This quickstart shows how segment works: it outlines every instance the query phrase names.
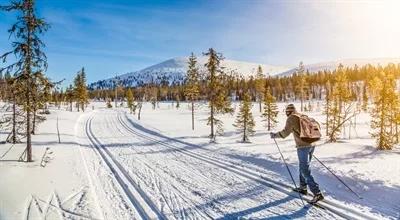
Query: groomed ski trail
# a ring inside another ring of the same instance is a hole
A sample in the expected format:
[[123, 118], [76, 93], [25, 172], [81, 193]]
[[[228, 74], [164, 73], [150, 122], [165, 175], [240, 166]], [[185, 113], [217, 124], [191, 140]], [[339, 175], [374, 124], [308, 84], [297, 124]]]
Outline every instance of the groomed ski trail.
[[[233, 165], [222, 161], [215, 161], [202, 155], [181, 149], [179, 142], [155, 136], [134, 127], [130, 118], [114, 111], [106, 110], [94, 111], [93, 116], [86, 121], [87, 134], [98, 153], [113, 171], [115, 177], [121, 186], [127, 183], [137, 186], [142, 191], [133, 198], [140, 199], [146, 198], [144, 203], [139, 201], [140, 205], [152, 203], [148, 209], [160, 215], [156, 218], [181, 219], [197, 219], [250, 218], [254, 219], [269, 217], [290, 218], [306, 217], [312, 219], [326, 219], [339, 218], [339, 216], [315, 207], [303, 207], [296, 197], [279, 189], [261, 178], [253, 174], [244, 172]], [[149, 217], [142, 214], [143, 219]], [[126, 187], [120, 187], [126, 192]], [[135, 209], [140, 209], [136, 204]], [[133, 199], [129, 195], [127, 199]]]
[[90, 142], [94, 150], [101, 160], [107, 167], [111, 172], [115, 180], [118, 184], [121, 193], [123, 193], [123, 197], [126, 203], [130, 206], [131, 210], [135, 210], [139, 215], [139, 216], [134, 216], [135, 220], [140, 216], [141, 220], [142, 219], [167, 219], [164, 214], [160, 212], [154, 204], [146, 195], [134, 181], [123, 167], [102, 144], [98, 140], [93, 134], [92, 129], [92, 121], [94, 116], [89, 116], [85, 123], [85, 129], [86, 135]]
[[[145, 129], [136, 129], [141, 126], [137, 124], [125, 114], [124, 115], [125, 121], [122, 117], [120, 112], [117, 117], [119, 121], [127, 131], [145, 140], [150, 141], [181, 152], [187, 155], [217, 166], [228, 171], [260, 183], [267, 186], [294, 197], [298, 200], [298, 195], [291, 191], [291, 186], [281, 182], [275, 181], [262, 174], [246, 168], [245, 166], [240, 166], [224, 159], [207, 156], [203, 154], [196, 153], [190, 150], [186, 150], [185, 145], [188, 145], [192, 147], [197, 147], [192, 144], [173, 139], [153, 131]], [[326, 199], [318, 203], [318, 205], [335, 214], [346, 219], [367, 219], [373, 220], [381, 218], [359, 211], [359, 210], [350, 208], [336, 201]], [[303, 196], [307, 201], [311, 200], [311, 195]]]

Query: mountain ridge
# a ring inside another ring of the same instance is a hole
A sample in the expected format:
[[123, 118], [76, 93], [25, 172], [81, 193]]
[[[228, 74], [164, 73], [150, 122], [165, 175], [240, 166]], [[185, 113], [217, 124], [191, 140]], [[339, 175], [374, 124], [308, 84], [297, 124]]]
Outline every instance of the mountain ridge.
[[[115, 80], [119, 81], [119, 84], [125, 87], [130, 87], [139, 86], [148, 83], [158, 83], [156, 84], [166, 83], [170, 85], [183, 82], [186, 74], [188, 63], [188, 57], [174, 57], [176, 58], [169, 59], [162, 62], [145, 68], [138, 71], [130, 72], [114, 77], [102, 80], [89, 84], [89, 87], [93, 89], [102, 89], [113, 88]], [[290, 69], [290, 67], [279, 66], [241, 61], [225, 59], [221, 62], [221, 66], [227, 71], [235, 71], [241, 74], [245, 77], [255, 76], [258, 66], [261, 66], [264, 74], [274, 75]], [[203, 56], [197, 58], [198, 64], [200, 71], [205, 70], [204, 64], [206, 63], [208, 58]]]
[[[188, 57], [175, 57], [134, 72], [130, 72], [120, 75], [119, 76], [97, 81], [89, 84], [89, 88], [94, 89], [107, 89], [114, 88], [115, 80], [117, 80], [119, 84], [125, 87], [134, 87], [150, 83], [171, 85], [181, 83], [184, 81], [187, 69]], [[296, 72], [298, 67], [291, 67], [279, 66], [226, 59], [221, 62], [221, 66], [225, 67], [225, 71], [235, 71], [241, 74], [245, 77], [255, 76], [258, 66], [262, 67], [264, 75], [266, 75], [282, 77], [291, 75]], [[355, 65], [362, 66], [368, 64], [375, 65], [386, 65], [389, 63], [400, 64], [400, 58], [355, 58], [353, 59], [340, 59], [333, 61], [314, 63], [304, 65], [305, 71], [314, 72], [329, 70], [331, 71], [335, 69], [341, 64], [345, 67], [354, 67]], [[199, 70], [204, 72], [205, 68], [204, 65], [207, 61], [207, 57], [201, 56], [197, 58]]]

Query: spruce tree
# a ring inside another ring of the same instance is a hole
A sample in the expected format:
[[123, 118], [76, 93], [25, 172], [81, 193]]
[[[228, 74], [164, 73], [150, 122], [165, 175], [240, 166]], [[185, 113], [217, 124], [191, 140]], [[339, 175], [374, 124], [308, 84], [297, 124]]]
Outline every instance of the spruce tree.
[[207, 78], [206, 76], [208, 98], [209, 104], [210, 114], [207, 121], [208, 121], [207, 125], [210, 125], [211, 130], [210, 137], [212, 143], [216, 138], [216, 134], [223, 134], [223, 122], [216, 117], [217, 113], [218, 114], [232, 113], [231, 103], [227, 93], [226, 89], [223, 84], [224, 74], [222, 69], [220, 65], [223, 59], [222, 54], [218, 53], [212, 48], [211, 48], [203, 55], [208, 56], [208, 60], [205, 65], [207, 69]]
[[197, 66], [197, 60], [196, 56], [192, 53], [188, 61], [188, 68], [186, 78], [186, 85], [185, 94], [186, 98], [190, 101], [191, 105], [192, 121], [192, 130], [194, 130], [194, 112], [195, 108], [194, 103], [198, 98], [200, 93], [199, 88], [200, 90], [199, 84], [200, 78], [199, 71]]
[[129, 88], [127, 91], [126, 96], [128, 108], [130, 109], [130, 113], [132, 114], [135, 107], [134, 97], [131, 89]]
[[46, 118], [42, 116], [37, 113], [41, 110], [44, 111], [41, 113], [49, 114], [49, 111], [47, 109], [47, 105], [50, 101], [51, 90], [54, 86], [53, 83], [40, 72], [38, 72], [34, 74], [32, 88], [31, 87], [32, 99], [32, 134], [36, 134], [35, 133], [37, 126], [37, 124], [43, 122]]
[[346, 73], [343, 69], [343, 65], [339, 65], [339, 67], [335, 77], [335, 82], [327, 100], [331, 101], [327, 107], [327, 112], [329, 117], [327, 125], [328, 136], [330, 142], [336, 142], [337, 139], [345, 123], [354, 117], [359, 112], [354, 108], [354, 104], [351, 100], [351, 94], [348, 87], [348, 78]]
[[259, 102], [259, 111], [262, 112], [262, 105], [263, 97], [265, 89], [265, 76], [263, 75], [263, 71], [261, 66], [258, 66], [256, 75], [255, 84], [255, 88], [258, 104]]
[[308, 88], [308, 83], [306, 79], [306, 77], [304, 73], [304, 66], [302, 62], [301, 61], [297, 70], [298, 78], [299, 78], [297, 83], [296, 89], [300, 97], [301, 105], [301, 111], [304, 111], [304, 103], [306, 96]]
[[366, 112], [368, 109], [368, 105], [369, 99], [367, 93], [367, 84], [364, 80], [364, 84], [362, 94], [362, 107], [361, 107], [364, 112]]
[[73, 101], [75, 100], [74, 95], [75, 97], [74, 92], [74, 90], [72, 86], [73, 85], [69, 85], [69, 86], [66, 91], [65, 97], [65, 101], [69, 104], [69, 109], [72, 113], [73, 109]]
[[392, 149], [395, 142], [393, 132], [391, 128], [392, 123], [392, 116], [391, 114], [398, 104], [399, 97], [395, 90], [395, 81], [393, 75], [389, 75], [382, 72], [379, 77], [375, 77], [371, 83], [371, 87], [373, 88], [374, 92], [374, 97], [373, 106], [371, 114], [371, 128], [375, 131], [370, 135], [377, 140], [377, 146], [379, 150], [388, 150]]
[[255, 124], [253, 116], [251, 111], [252, 107], [251, 98], [247, 91], [244, 95], [239, 107], [239, 111], [234, 125], [242, 135], [242, 142], [249, 142], [249, 136], [254, 135], [255, 131], [254, 130]]
[[45, 54], [42, 50], [44, 44], [40, 38], [40, 35], [47, 31], [49, 25], [42, 19], [37, 16], [34, 9], [34, 0], [13, 0], [8, 6], [0, 6], [0, 10], [9, 11], [16, 11], [18, 14], [17, 21], [9, 30], [10, 36], [14, 36], [15, 38], [12, 44], [13, 50], [0, 56], [0, 60], [6, 63], [6, 59], [9, 55], [13, 54], [15, 58], [15, 62], [0, 69], [0, 72], [14, 73], [17, 85], [21, 88], [22, 92], [21, 102], [24, 110], [26, 113], [26, 140], [27, 145], [25, 150], [27, 162], [32, 162], [32, 146], [31, 141], [32, 123], [31, 119], [32, 115], [32, 89], [34, 81], [34, 74], [42, 71], [47, 68], [47, 60]]
[[277, 123], [278, 109], [275, 97], [271, 95], [269, 88], [268, 86], [265, 90], [264, 95], [264, 105], [263, 112], [261, 116], [264, 118], [263, 121], [266, 121], [266, 126], [265, 126], [269, 132]]
[[86, 76], [84, 68], [82, 68], [77, 74], [74, 80], [74, 92], [75, 92], [74, 96], [76, 100], [76, 104], [79, 112], [80, 108], [83, 112], [85, 109], [85, 105], [89, 103], [88, 100], [88, 93], [86, 83]]

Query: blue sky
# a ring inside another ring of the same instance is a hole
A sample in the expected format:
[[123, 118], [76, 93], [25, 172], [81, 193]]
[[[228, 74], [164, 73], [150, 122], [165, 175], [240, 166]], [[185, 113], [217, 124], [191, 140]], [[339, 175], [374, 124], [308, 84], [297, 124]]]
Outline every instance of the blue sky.
[[[399, 1], [316, 1], [218, 0], [157, 0], [36, 0], [38, 13], [48, 21], [52, 26], [44, 37], [49, 64], [48, 75], [55, 80], [66, 78], [68, 83], [82, 66], [86, 69], [89, 82], [141, 69], [173, 57], [186, 56], [193, 52], [199, 55], [211, 46], [223, 53], [226, 58], [275, 65], [285, 65], [294, 66], [300, 61], [312, 63], [348, 58], [400, 57], [400, 17], [397, 12], [400, 8]], [[10, 49], [7, 31], [16, 15], [0, 12], [0, 54]], [[0, 0], [0, 4], [4, 5], [8, 0]]]

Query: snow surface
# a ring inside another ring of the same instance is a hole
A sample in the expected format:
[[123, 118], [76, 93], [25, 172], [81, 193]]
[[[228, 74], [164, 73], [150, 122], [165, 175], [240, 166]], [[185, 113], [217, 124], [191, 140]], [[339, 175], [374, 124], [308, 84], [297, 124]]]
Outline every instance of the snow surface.
[[[145, 104], [142, 111], [142, 120], [138, 121], [123, 108], [105, 109], [105, 103], [97, 102], [90, 105], [85, 113], [53, 109], [47, 121], [40, 125], [38, 134], [33, 137], [35, 163], [23, 163], [14, 161], [23, 151], [23, 145], [16, 145], [0, 162], [0, 219], [40, 219], [44, 216], [48, 219], [142, 219], [148, 217], [172, 219], [289, 219], [296, 218], [319, 219], [340, 219], [337, 215], [327, 210], [311, 207], [304, 208], [297, 196], [280, 189], [275, 183], [291, 185], [290, 179], [273, 142], [263, 127], [257, 103], [252, 110], [257, 123], [255, 136], [251, 137], [252, 143], [239, 143], [240, 136], [232, 125], [235, 117], [229, 115], [221, 116], [224, 122], [225, 135], [217, 138], [217, 143], [211, 144], [208, 139], [209, 128], [206, 124], [207, 110], [206, 105], [199, 103], [196, 114], [195, 131], [191, 131], [191, 116], [187, 103], [181, 103], [181, 108], [176, 109], [173, 103], [160, 103], [158, 108], [152, 110], [150, 104]], [[376, 150], [369, 134], [369, 115], [364, 113], [356, 118], [357, 128], [347, 128], [339, 143], [329, 144], [320, 143], [314, 154], [364, 198], [359, 200], [345, 188], [324, 168], [314, 160], [312, 164], [313, 173], [329, 201], [344, 210], [348, 208], [376, 218], [396, 219], [400, 217], [400, 148], [385, 152]], [[293, 141], [293, 137], [277, 141], [297, 181], [298, 163]], [[40, 160], [47, 147], [51, 153], [45, 167], [40, 167]], [[325, 117], [317, 110], [309, 114], [321, 122]], [[61, 144], [58, 143], [56, 127], [57, 116], [60, 124]], [[278, 128], [282, 128], [286, 116], [280, 111]], [[4, 144], [0, 146], [0, 157], [12, 145]], [[279, 103], [279, 108], [284, 109], [284, 103]]]

